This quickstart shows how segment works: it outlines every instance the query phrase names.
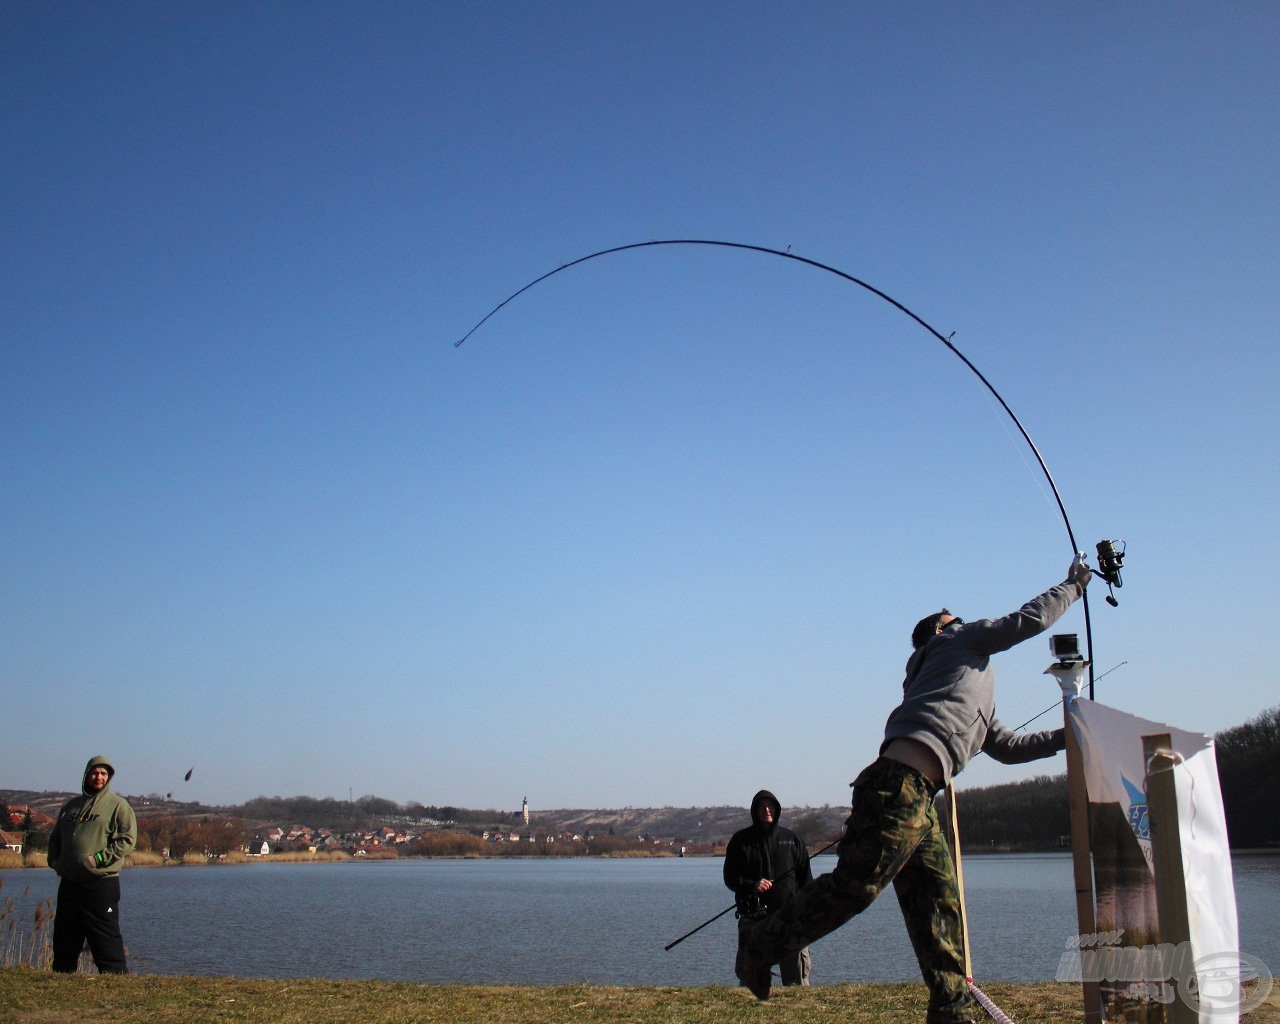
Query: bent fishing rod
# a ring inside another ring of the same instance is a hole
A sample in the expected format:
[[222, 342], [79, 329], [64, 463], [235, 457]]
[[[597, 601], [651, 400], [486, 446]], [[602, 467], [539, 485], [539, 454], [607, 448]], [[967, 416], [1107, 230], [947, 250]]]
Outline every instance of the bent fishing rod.
[[[785, 259], [832, 274], [869, 292], [906, 315], [944, 345], [978, 379], [1007, 415], [1031, 451], [1051, 491], [1068, 536], [1073, 556], [1085, 556], [1080, 550], [1061, 495], [1044, 459], [1027, 430], [1009, 405], [983, 373], [953, 343], [954, 332], [946, 336], [902, 303], [865, 281], [835, 267], [791, 252], [754, 244], [710, 239], [684, 238], [680, 239], [656, 239], [606, 248], [567, 262], [537, 277], [502, 300], [472, 327], [453, 347], [460, 347], [488, 321], [519, 296], [561, 272], [598, 258], [645, 248], [673, 246], [697, 246], [746, 251]], [[1123, 542], [1104, 540], [1097, 545], [1099, 567], [1094, 571], [1109, 584], [1108, 604], [1117, 604], [1111, 589], [1122, 586], [1120, 573], [1124, 552]], [[1091, 614], [1086, 587], [1081, 599], [1084, 613], [1086, 656], [1089, 666], [1089, 698], [1093, 698], [1094, 688]]]
[[[737, 900], [733, 904], [684, 934], [664, 946], [664, 951], [668, 951], [731, 911], [737, 907]], [[819, 856], [828, 851], [839, 842], [842, 837], [838, 836], [820, 850], [806, 858], [805, 863], [809, 863], [814, 857]], [[796, 867], [792, 867], [778, 876], [774, 881], [782, 880], [795, 872]]]

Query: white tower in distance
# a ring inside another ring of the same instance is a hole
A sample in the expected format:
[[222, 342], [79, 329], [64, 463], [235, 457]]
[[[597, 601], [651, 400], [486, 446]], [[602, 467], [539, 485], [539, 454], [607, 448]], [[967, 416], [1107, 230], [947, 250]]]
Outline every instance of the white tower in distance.
[[522, 814], [523, 822], [526, 828], [529, 824], [530, 817], [527, 796], [523, 798]]

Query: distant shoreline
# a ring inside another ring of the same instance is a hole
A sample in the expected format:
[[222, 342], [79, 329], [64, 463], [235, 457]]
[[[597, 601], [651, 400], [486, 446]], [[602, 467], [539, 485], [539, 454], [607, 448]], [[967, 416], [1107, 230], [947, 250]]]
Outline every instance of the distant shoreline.
[[[355, 855], [337, 852], [311, 853], [288, 852], [279, 854], [230, 856], [217, 858], [194, 857], [162, 858], [153, 854], [131, 854], [124, 865], [125, 869], [148, 868], [168, 868], [298, 863], [303, 864], [329, 863], [335, 864], [378, 863], [413, 861], [647, 860], [654, 859], [676, 860], [683, 859], [696, 860], [721, 858], [723, 853], [690, 853], [683, 857], [666, 851], [653, 852], [616, 852], [596, 854], [448, 855]], [[1022, 856], [1051, 854], [1067, 856], [1071, 851], [1058, 849], [1019, 849], [993, 850], [985, 848], [962, 852], [965, 859], [1007, 855]], [[15, 853], [11, 862], [0, 853], [0, 870], [48, 869], [43, 853], [36, 852], [20, 860]], [[1231, 855], [1265, 855], [1280, 856], [1280, 847], [1231, 848]], [[832, 850], [817, 856], [835, 857]]]
[[[243, 854], [209, 858], [189, 855], [179, 858], [166, 858], [150, 853], [132, 854], [125, 860], [124, 869], [149, 868], [168, 868], [298, 863], [303, 864], [330, 863], [334, 864], [381, 863], [404, 861], [451, 861], [628, 860], [718, 858], [722, 853], [689, 854], [684, 857], [664, 851], [656, 852], [609, 852], [597, 854], [547, 854], [489, 855], [471, 854], [449, 855], [391, 855], [379, 854], [355, 855], [342, 852], [318, 852], [314, 854], [295, 852], [260, 855]], [[15, 854], [11, 863], [0, 855], [0, 870], [49, 869], [43, 852], [37, 852], [21, 858]]]

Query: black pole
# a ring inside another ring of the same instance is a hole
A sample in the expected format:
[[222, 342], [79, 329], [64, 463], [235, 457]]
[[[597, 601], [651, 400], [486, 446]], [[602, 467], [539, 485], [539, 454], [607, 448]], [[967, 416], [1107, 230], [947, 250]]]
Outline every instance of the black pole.
[[664, 951], [668, 951], [731, 911], [735, 909], [736, 902], [709, 919], [683, 935], [664, 946]]

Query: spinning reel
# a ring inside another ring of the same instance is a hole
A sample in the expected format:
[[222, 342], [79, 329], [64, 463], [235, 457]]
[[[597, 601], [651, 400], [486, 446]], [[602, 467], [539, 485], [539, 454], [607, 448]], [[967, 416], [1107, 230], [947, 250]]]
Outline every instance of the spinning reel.
[[1124, 540], [1104, 540], [1098, 542], [1096, 546], [1098, 565], [1095, 571], [1108, 585], [1107, 603], [1114, 607], [1118, 606], [1118, 602], [1114, 595], [1114, 590], [1123, 587], [1121, 573], [1125, 555], [1126, 546]]

